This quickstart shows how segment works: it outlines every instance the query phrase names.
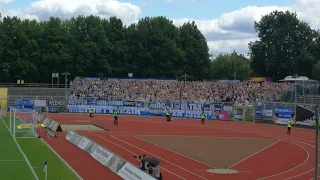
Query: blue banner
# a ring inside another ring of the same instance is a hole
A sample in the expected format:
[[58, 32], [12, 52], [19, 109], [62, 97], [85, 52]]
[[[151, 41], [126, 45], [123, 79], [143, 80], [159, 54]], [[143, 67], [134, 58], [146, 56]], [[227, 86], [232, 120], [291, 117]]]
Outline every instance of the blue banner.
[[[120, 111], [120, 114], [133, 115], [154, 116], [164, 116], [165, 114], [165, 109], [158, 109], [140, 108], [136, 107], [120, 106], [121, 107], [113, 106], [91, 106], [93, 110], [94, 113], [99, 114], [112, 114], [113, 111], [116, 110]], [[202, 110], [198, 111], [184, 110], [171, 110], [170, 112], [172, 117], [193, 118], [195, 118], [200, 119], [202, 112]], [[73, 113], [88, 113], [89, 105], [68, 105], [67, 108], [68, 112]], [[206, 119], [210, 120], [211, 118], [211, 113], [205, 111], [205, 113]]]
[[144, 107], [144, 101], [140, 100], [136, 101], [136, 107], [140, 107], [140, 108]]
[[[128, 107], [124, 106], [117, 107], [115, 106], [91, 106], [93, 110], [94, 113], [99, 114], [113, 114], [111, 113], [115, 110], [117, 110], [121, 113], [119, 114], [136, 115], [145, 115], [147, 111], [148, 112], [147, 108]], [[90, 106], [82, 105], [68, 105], [67, 108], [68, 112], [75, 113], [88, 113], [88, 110]]]
[[96, 98], [98, 99], [87, 99], [89, 100], [81, 99], [72, 99], [68, 101], [68, 105], [84, 105], [101, 106], [122, 106], [124, 105], [123, 101], [115, 101], [103, 99], [101, 98], [102, 99]]
[[23, 107], [20, 105], [9, 105], [8, 107], [8, 111], [10, 111], [10, 107], [11, 108], [21, 109]]
[[85, 77], [85, 80], [90, 81], [98, 81], [102, 79], [98, 77], [97, 77]]
[[48, 111], [51, 113], [58, 113], [59, 111], [59, 107], [48, 107]]
[[41, 112], [41, 107], [39, 107], [35, 106], [34, 108], [33, 106], [33, 110], [34, 110], [39, 113]]
[[200, 103], [186, 102], [175, 102], [157, 101], [153, 101], [148, 104], [148, 108], [151, 109], [163, 109], [176, 110], [180, 110], [199, 111], [210, 111], [213, 109], [215, 109], [215, 105], [211, 104]]
[[278, 114], [278, 118], [292, 118], [292, 114], [293, 112], [291, 108], [275, 108], [275, 112]]
[[263, 117], [263, 110], [261, 108], [257, 108], [256, 111], [256, 116], [259, 117]]
[[17, 105], [33, 105], [33, 101], [31, 100], [16, 100], [15, 103]]

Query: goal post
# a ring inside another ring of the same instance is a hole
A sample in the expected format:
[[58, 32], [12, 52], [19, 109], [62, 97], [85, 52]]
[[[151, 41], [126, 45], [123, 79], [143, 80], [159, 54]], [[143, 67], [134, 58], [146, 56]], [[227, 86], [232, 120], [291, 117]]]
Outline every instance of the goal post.
[[34, 110], [30, 109], [29, 109], [10, 108], [9, 117], [9, 126], [10, 132], [14, 138], [37, 138], [38, 136], [37, 131], [36, 133], [37, 124], [36, 115], [35, 117], [36, 112]]
[[240, 121], [245, 122], [246, 117], [245, 116], [245, 107], [241, 106], [242, 105], [235, 104], [234, 107], [233, 112], [234, 110], [233, 117], [234, 115], [233, 120], [236, 121]]
[[247, 122], [255, 122], [255, 116], [256, 112], [255, 107], [254, 105], [246, 104], [235, 104], [234, 107], [234, 114], [233, 112], [234, 118], [233, 116], [234, 121]]

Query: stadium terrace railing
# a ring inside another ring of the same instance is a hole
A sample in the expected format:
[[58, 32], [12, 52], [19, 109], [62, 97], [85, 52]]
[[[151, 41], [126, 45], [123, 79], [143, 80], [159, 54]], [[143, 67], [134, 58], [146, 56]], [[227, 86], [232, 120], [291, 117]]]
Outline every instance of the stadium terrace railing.
[[[65, 88], [65, 84], [53, 84], [37, 83], [24, 83], [23, 85], [14, 83], [0, 83], [0, 87], [9, 87], [7, 88], [14, 87], [26, 87], [43, 88]], [[69, 83], [68, 85], [68, 89], [70, 87]]]
[[[68, 101], [67, 112], [76, 113], [87, 113], [89, 108], [92, 107], [94, 112], [98, 114], [111, 114], [115, 110], [119, 110], [121, 115], [122, 114], [148, 116], [164, 116], [167, 108], [170, 112], [172, 117], [189, 118], [195, 118], [200, 119], [202, 112], [205, 112], [206, 119], [210, 120], [235, 121], [243, 121], [261, 123], [267, 123], [286, 124], [289, 119], [292, 119], [292, 115], [295, 111], [296, 103], [274, 102], [267, 102], [261, 103], [257, 102], [251, 103], [244, 103], [218, 102], [214, 103], [212, 102], [168, 101], [155, 101], [133, 100], [111, 100], [103, 98], [70, 98]], [[307, 119], [303, 122], [299, 122], [299, 126], [303, 126], [312, 127], [314, 124], [314, 120]], [[304, 104], [304, 106], [315, 110], [315, 106], [312, 104]], [[280, 116], [275, 117], [276, 112]]]

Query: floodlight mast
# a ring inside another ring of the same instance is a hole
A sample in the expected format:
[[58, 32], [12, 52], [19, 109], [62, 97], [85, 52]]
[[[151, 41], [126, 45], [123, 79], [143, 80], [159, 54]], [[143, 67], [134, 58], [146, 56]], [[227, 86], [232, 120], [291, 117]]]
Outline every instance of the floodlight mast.
[[319, 102], [317, 101], [315, 113], [315, 122], [316, 120], [315, 129], [316, 127], [315, 134], [315, 180], [318, 180], [318, 144], [319, 128], [319, 120], [318, 116], [319, 112]]

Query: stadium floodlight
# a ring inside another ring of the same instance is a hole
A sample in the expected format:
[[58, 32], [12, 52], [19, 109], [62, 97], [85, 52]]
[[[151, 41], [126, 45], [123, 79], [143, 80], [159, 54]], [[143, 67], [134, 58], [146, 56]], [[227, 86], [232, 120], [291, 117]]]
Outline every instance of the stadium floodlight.
[[67, 88], [68, 82], [68, 76], [71, 74], [67, 71], [66, 71], [62, 73], [61, 73], [64, 77], [65, 75], [65, 100], [67, 103], [68, 99], [68, 92], [67, 90], [68, 86]]

